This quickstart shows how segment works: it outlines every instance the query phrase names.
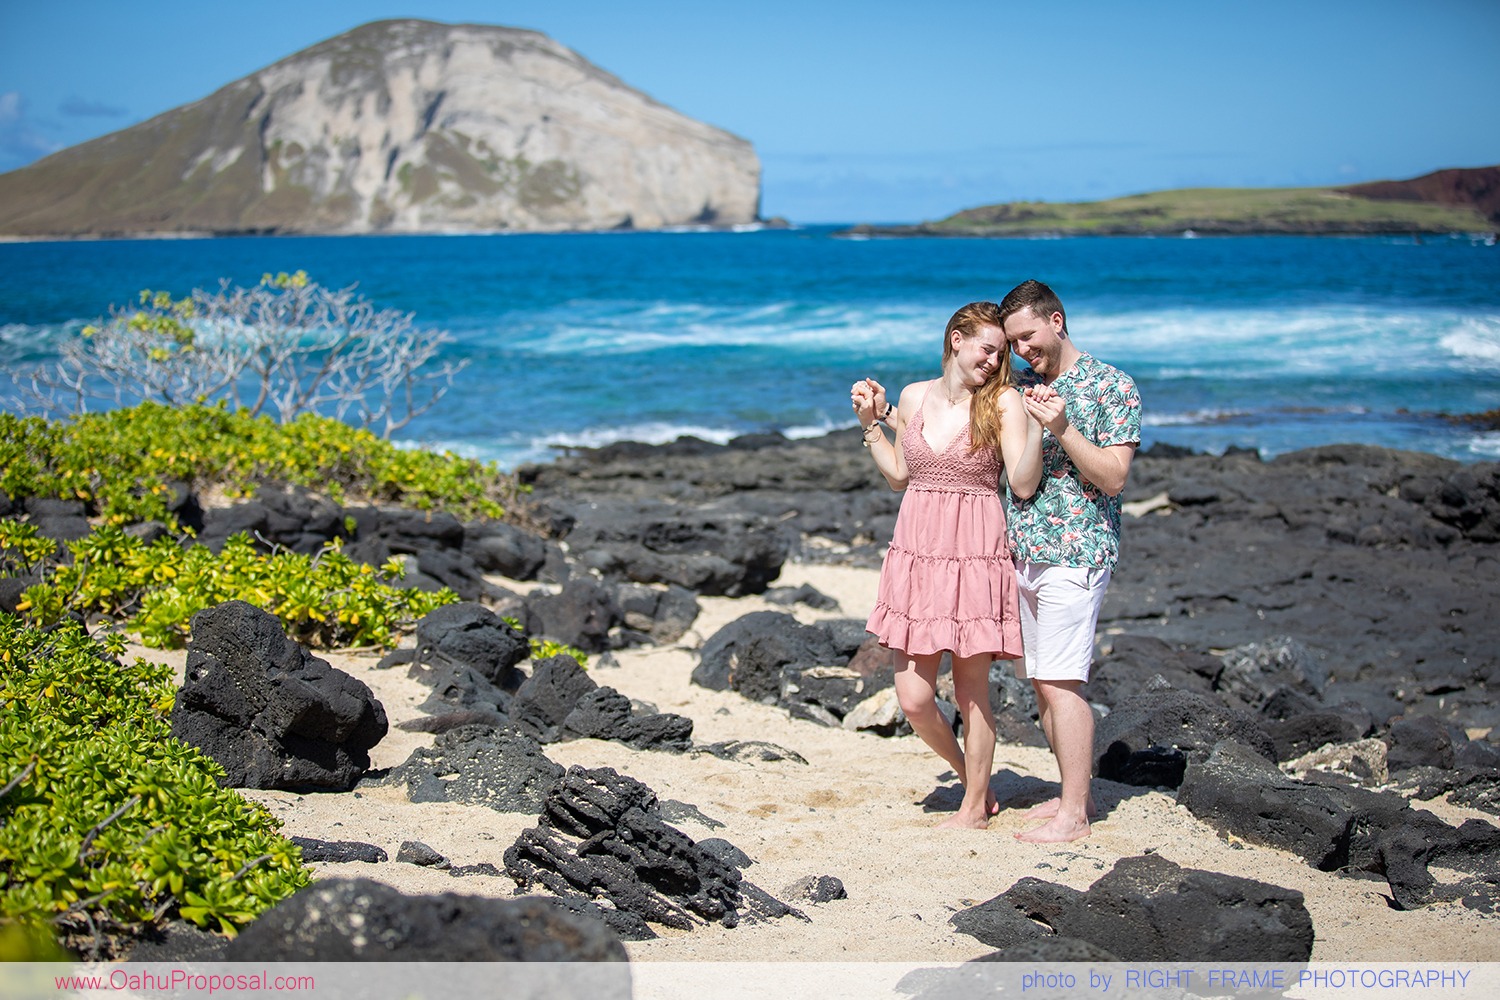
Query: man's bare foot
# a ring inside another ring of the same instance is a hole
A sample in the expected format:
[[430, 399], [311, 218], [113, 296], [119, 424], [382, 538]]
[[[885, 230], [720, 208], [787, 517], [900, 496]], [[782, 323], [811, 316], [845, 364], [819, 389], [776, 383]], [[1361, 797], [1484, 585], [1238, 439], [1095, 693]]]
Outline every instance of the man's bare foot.
[[961, 811], [937, 824], [935, 828], [944, 829], [988, 829], [989, 816], [975, 816]]
[[1092, 829], [1087, 821], [1073, 821], [1055, 817], [1043, 826], [1019, 832], [1014, 835], [1017, 840], [1032, 843], [1062, 843], [1075, 841], [1088, 837]]
[[[1041, 820], [1051, 819], [1056, 816], [1060, 807], [1060, 797], [1054, 797], [1028, 810], [1022, 817], [1022, 821]], [[1089, 818], [1097, 818], [1099, 814], [1091, 797], [1087, 806], [1087, 814]]]

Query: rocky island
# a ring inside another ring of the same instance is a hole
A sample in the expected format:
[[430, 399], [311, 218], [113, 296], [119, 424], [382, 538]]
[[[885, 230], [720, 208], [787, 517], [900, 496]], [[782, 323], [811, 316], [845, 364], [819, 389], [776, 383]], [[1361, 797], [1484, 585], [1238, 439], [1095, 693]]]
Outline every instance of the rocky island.
[[392, 20], [371, 23], [303, 50], [198, 100], [121, 131], [71, 147], [0, 177], [0, 237], [33, 238], [165, 235], [324, 234], [652, 229], [682, 225], [732, 226], [758, 219], [760, 163], [749, 141], [669, 109], [541, 33], [504, 27]]

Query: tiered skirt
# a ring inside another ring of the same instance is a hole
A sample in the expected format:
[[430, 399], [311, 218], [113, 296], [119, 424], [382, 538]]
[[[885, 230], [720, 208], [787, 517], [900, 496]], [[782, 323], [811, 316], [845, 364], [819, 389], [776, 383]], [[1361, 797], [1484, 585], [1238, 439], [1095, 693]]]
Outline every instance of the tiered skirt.
[[880, 578], [876, 604], [866, 626], [888, 648], [916, 656], [949, 651], [962, 658], [987, 653], [997, 659], [1015, 659], [1022, 655], [1016, 575], [1007, 540], [1004, 505], [996, 493], [909, 488], [904, 496]]

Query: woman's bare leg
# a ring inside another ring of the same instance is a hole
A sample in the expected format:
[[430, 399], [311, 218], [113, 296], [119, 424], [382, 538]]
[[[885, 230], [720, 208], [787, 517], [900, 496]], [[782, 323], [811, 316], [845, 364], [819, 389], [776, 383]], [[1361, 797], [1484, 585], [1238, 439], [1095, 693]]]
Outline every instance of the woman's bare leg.
[[894, 682], [899, 705], [916, 734], [932, 749], [962, 778], [966, 774], [964, 757], [951, 726], [936, 706], [936, 679], [942, 654], [913, 655], [898, 652]]
[[965, 788], [964, 798], [957, 813], [940, 826], [985, 829], [990, 817], [999, 810], [990, 787], [995, 745], [995, 727], [989, 695], [989, 674], [991, 658], [987, 655], [963, 658], [953, 657], [955, 695], [964, 725], [964, 752], [965, 770], [960, 772]]

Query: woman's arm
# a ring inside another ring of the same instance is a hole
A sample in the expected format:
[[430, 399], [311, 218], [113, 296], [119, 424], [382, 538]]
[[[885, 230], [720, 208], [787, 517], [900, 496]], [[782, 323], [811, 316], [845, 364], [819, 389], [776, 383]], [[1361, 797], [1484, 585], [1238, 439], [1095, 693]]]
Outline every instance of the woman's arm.
[[1001, 422], [1001, 449], [1005, 473], [1011, 492], [1018, 499], [1025, 500], [1034, 495], [1040, 483], [1042, 472], [1042, 425], [1028, 414], [1019, 391], [1006, 391], [1000, 396]]
[[887, 437], [877, 416], [875, 393], [867, 386], [856, 383], [853, 399], [856, 405], [856, 413], [863, 430], [865, 444], [869, 449], [878, 469], [893, 490], [904, 490], [908, 483], [908, 474], [903, 450], [900, 443], [905, 424], [914, 412], [913, 407], [920, 405], [921, 395], [910, 386], [903, 390], [899, 404], [894, 415], [895, 442]]

